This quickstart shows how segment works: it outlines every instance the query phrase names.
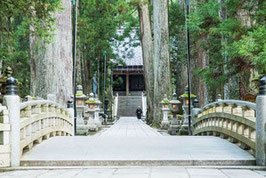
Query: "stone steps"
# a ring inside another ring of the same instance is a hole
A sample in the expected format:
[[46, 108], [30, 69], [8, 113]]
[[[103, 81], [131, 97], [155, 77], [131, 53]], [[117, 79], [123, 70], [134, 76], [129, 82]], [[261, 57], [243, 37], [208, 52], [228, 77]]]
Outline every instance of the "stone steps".
[[142, 108], [142, 97], [140, 96], [119, 96], [118, 99], [118, 116], [136, 116], [136, 110], [138, 106], [141, 106]]

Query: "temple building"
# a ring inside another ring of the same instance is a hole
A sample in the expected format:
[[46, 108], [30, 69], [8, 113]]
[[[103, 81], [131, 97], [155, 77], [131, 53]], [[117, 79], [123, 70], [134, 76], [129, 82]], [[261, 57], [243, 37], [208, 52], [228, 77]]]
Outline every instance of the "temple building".
[[145, 91], [144, 70], [143, 66], [142, 49], [140, 43], [140, 41], [136, 39], [132, 42], [132, 38], [130, 42], [129, 42], [129, 38], [125, 40], [126, 43], [139, 43], [139, 46], [121, 45], [114, 49], [115, 52], [122, 61], [121, 63], [117, 65], [117, 67], [113, 69], [113, 90], [114, 92], [118, 92], [120, 96], [136, 96], [141, 95], [141, 93]]

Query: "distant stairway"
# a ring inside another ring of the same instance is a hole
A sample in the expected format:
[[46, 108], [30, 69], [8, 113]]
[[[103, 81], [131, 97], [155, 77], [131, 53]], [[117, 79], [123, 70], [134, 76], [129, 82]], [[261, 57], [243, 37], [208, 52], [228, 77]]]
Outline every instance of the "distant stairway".
[[142, 97], [140, 96], [119, 96], [118, 99], [118, 115], [119, 117], [124, 116], [136, 116], [136, 110], [139, 105], [142, 109]]

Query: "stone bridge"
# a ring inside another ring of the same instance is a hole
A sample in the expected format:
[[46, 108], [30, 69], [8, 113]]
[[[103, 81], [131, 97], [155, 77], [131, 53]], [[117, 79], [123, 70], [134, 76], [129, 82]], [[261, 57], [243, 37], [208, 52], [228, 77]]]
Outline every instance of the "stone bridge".
[[4, 98], [6, 106], [0, 106], [0, 163], [0, 167], [16, 166], [20, 166], [20, 159], [24, 152], [31, 150], [35, 144], [40, 144], [44, 140], [48, 139], [55, 136], [73, 136], [74, 132], [73, 128], [73, 114], [72, 109], [66, 109], [58, 104], [54, 102], [47, 100], [41, 100], [31, 101], [20, 103], [20, 99], [16, 94], [16, 87], [14, 86], [15, 82], [13, 78], [9, 78], [10, 85], [7, 89], [7, 94]]
[[[198, 110], [193, 122], [195, 136], [166, 136], [161, 134], [141, 121], [134, 118], [122, 118], [109, 129], [94, 136], [85, 136], [66, 137], [74, 134], [73, 109], [66, 109], [51, 101], [45, 100], [40, 100], [21, 103], [15, 91], [14, 82], [10, 78], [7, 94], [4, 98], [5, 106], [0, 106], [0, 167], [14, 167], [22, 165], [27, 166], [33, 166], [64, 165], [62, 166], [78, 165], [82, 166], [91, 165], [132, 165], [136, 166], [145, 165], [159, 166], [166, 165], [178, 165], [182, 166], [187, 165], [225, 165], [229, 166], [236, 165], [255, 165], [255, 160], [259, 166], [265, 166], [265, 145], [266, 97], [265, 80], [260, 90], [256, 104], [241, 101], [225, 100], [212, 103]], [[36, 147], [32, 148], [35, 144], [39, 144]], [[42, 141], [52, 137], [54, 137], [46, 141]], [[212, 137], [218, 136], [222, 138]]]
[[256, 103], [252, 103], [243, 101], [233, 100], [221, 100], [207, 105], [200, 110], [196, 109], [196, 115], [195, 113], [193, 124], [194, 128], [193, 135], [209, 135], [218, 136], [231, 142], [237, 145], [241, 148], [249, 152], [256, 157], [257, 165], [265, 165], [266, 136], [266, 76], [260, 80], [259, 93], [256, 100]]

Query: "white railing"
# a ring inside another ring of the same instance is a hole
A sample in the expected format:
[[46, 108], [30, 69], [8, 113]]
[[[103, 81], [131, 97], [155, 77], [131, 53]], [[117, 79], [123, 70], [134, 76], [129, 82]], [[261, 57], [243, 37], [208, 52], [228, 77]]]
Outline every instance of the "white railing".
[[117, 118], [118, 104], [118, 96], [119, 98], [118, 94], [119, 93], [117, 93], [114, 100], [114, 118]]
[[53, 136], [69, 136], [73, 135], [73, 119], [71, 114], [65, 109], [60, 106], [56, 103], [50, 101], [44, 100], [39, 100], [37, 101], [31, 101], [24, 103], [22, 103], [20, 108], [21, 110], [20, 118], [21, 116], [20, 127], [20, 145], [21, 153], [27, 149], [31, 149], [34, 144], [42, 142], [43, 139], [47, 139]]
[[[17, 99], [18, 103], [13, 102], [14, 105], [9, 105], [9, 108], [4, 106], [0, 106], [0, 167], [19, 166], [19, 161], [24, 151], [26, 151], [32, 148], [34, 144], [41, 143], [43, 140], [53, 136], [70, 136], [74, 134], [73, 119], [73, 115], [66, 109], [60, 106], [56, 103], [51, 101], [45, 100], [41, 100], [31, 101], [23, 103], [19, 103]], [[14, 118], [18, 120], [17, 129], [14, 124]], [[14, 108], [17, 103], [17, 111], [14, 113]], [[18, 152], [14, 152], [15, 149]]]
[[222, 100], [208, 105], [198, 112], [194, 120], [194, 135], [210, 135], [219, 136], [239, 145], [242, 148], [249, 151], [254, 154], [255, 152], [256, 128], [255, 123], [256, 125], [256, 104], [248, 102], [233, 100]]
[[142, 104], [143, 116], [146, 117], [147, 105], [147, 98], [142, 91]]
[[10, 166], [10, 150], [11, 152], [10, 145], [10, 125], [9, 121], [8, 112], [7, 108], [4, 106], [0, 106], [0, 167], [6, 167]]

